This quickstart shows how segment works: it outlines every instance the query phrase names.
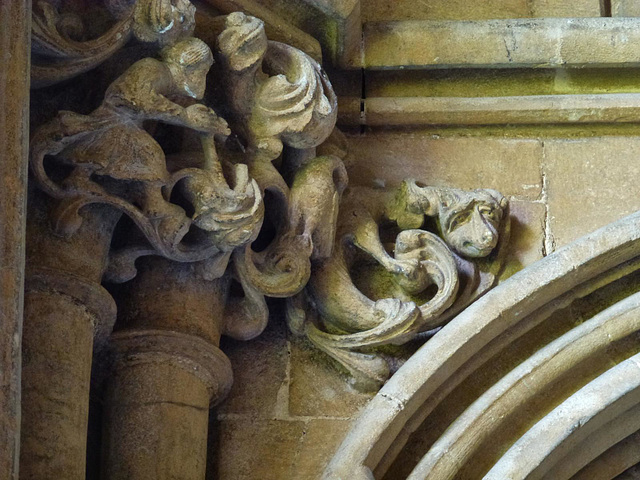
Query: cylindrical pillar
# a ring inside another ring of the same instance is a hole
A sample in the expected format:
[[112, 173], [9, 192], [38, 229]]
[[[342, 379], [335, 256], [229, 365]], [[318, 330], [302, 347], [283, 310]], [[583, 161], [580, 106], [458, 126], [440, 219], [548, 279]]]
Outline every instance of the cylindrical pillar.
[[0, 1], [0, 103], [0, 385], [0, 479], [18, 480], [20, 424], [20, 405], [21, 333], [22, 329], [25, 251], [26, 195], [28, 154], [31, 0]]
[[233, 382], [230, 362], [218, 348], [224, 303], [228, 283], [227, 279], [208, 281], [199, 274], [197, 265], [177, 263], [158, 258], [139, 260], [138, 275], [126, 289], [126, 296], [120, 303], [119, 329], [111, 338], [115, 359], [106, 389], [103, 435], [103, 457], [102, 478], [106, 480], [205, 480], [208, 419], [210, 406], [224, 398]]
[[120, 213], [108, 207], [96, 206], [86, 207], [82, 213], [84, 220], [78, 232], [68, 240], [55, 235], [50, 228], [50, 209], [55, 202], [34, 191], [29, 209], [24, 328], [23, 332], [22, 405], [22, 419], [20, 469], [20, 479], [55, 480], [85, 480], [87, 424], [94, 332], [108, 330], [115, 320], [115, 302], [99, 283], [105, 267], [112, 233]]

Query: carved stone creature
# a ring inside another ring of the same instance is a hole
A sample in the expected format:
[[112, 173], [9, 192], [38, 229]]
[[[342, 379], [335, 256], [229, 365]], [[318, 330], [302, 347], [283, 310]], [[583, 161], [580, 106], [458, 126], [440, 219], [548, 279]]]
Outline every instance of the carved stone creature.
[[317, 62], [300, 50], [281, 43], [267, 40], [263, 21], [238, 11], [227, 16], [224, 30], [218, 37], [218, 53], [224, 74], [224, 84], [233, 112], [229, 119], [234, 131], [238, 132], [247, 144], [248, 153], [257, 160], [271, 161], [280, 155], [284, 144], [299, 149], [312, 148], [323, 142], [333, 130], [337, 114], [337, 98], [328, 79]]
[[[225, 120], [217, 116], [212, 109], [197, 103], [186, 108], [170, 100], [171, 96], [200, 100], [204, 95], [207, 73], [213, 61], [212, 53], [206, 43], [190, 37], [162, 50], [162, 61], [146, 57], [134, 64], [108, 88], [103, 103], [88, 116], [62, 110], [53, 121], [39, 128], [32, 139], [31, 165], [36, 177], [47, 193], [64, 200], [58, 209], [57, 226], [63, 233], [72, 234], [80, 219], [76, 211], [87, 203], [108, 203], [126, 212], [140, 227], [154, 248], [138, 248], [133, 256], [156, 253], [178, 260], [191, 261], [207, 258], [217, 251], [228, 250], [221, 238], [226, 238], [236, 219], [244, 232], [232, 241], [232, 247], [248, 241], [258, 228], [262, 218], [261, 197], [254, 182], [247, 179], [237, 183], [235, 191], [230, 189], [224, 180], [215, 150], [213, 135], [225, 136], [230, 133]], [[165, 156], [161, 147], [143, 127], [143, 122], [149, 120], [175, 125], [200, 132], [205, 148], [205, 163], [203, 169], [188, 169], [178, 172], [171, 178], [165, 164]], [[207, 244], [193, 246], [188, 252], [179, 243], [189, 229], [192, 222], [183, 209], [164, 198], [162, 191], [164, 186], [175, 183], [183, 178], [197, 176], [198, 180], [187, 186], [189, 197], [195, 200], [196, 216], [218, 206], [227, 217], [225, 226], [200, 220], [197, 225], [212, 233]], [[46, 173], [44, 161], [46, 155], [54, 155], [57, 161], [70, 166], [72, 171], [59, 185]], [[241, 199], [225, 210], [212, 198], [211, 190], [217, 190], [221, 196], [237, 194]], [[220, 236], [216, 233], [226, 229], [226, 235]]]
[[31, 70], [31, 88], [48, 86], [73, 77], [94, 68], [110, 57], [127, 43], [132, 37], [141, 42], [167, 46], [192, 35], [195, 28], [195, 7], [187, 0], [104, 0], [105, 5], [116, 21], [108, 30], [98, 37], [87, 40], [83, 36], [84, 28], [82, 17], [75, 12], [60, 13], [66, 1], [42, 0], [34, 2], [32, 28], [32, 41], [33, 63]]
[[451, 248], [464, 257], [479, 258], [488, 256], [498, 243], [498, 230], [507, 206], [507, 199], [497, 191], [489, 189], [482, 189], [467, 191], [451, 188], [426, 187], [411, 180], [404, 182], [396, 194], [395, 201], [386, 207], [388, 219], [395, 221], [401, 229], [420, 228], [424, 222], [424, 216], [435, 217], [440, 235]]
[[[424, 332], [437, 328], [492, 285], [502, 257], [498, 251], [490, 262], [494, 271], [480, 272], [475, 262], [490, 255], [500, 243], [505, 245], [508, 235], [507, 201], [499, 192], [487, 189], [468, 191], [450, 188], [425, 187], [409, 179], [393, 192], [359, 188], [352, 189], [345, 197], [340, 210], [336, 246], [332, 256], [313, 265], [312, 276], [305, 296], [299, 296], [290, 302], [288, 319], [292, 330], [307, 337], [349, 370], [360, 389], [376, 389], [388, 378], [390, 371], [387, 361], [370, 349], [387, 344], [403, 344]], [[372, 263], [367, 258], [375, 261], [386, 273], [372, 276], [370, 269], [364, 276], [368, 279], [376, 278], [380, 284], [370, 289], [376, 299], [369, 298], [354, 282], [353, 270], [360, 264]], [[398, 229], [394, 247], [389, 247], [381, 238], [381, 229]], [[437, 233], [424, 230], [425, 216], [435, 219]], [[312, 306], [316, 308], [318, 317], [303, 313]]]
[[[296, 294], [307, 284], [311, 269], [311, 259], [322, 249], [331, 249], [339, 198], [346, 185], [346, 172], [340, 159], [332, 156], [315, 158], [314, 148], [323, 142], [334, 130], [337, 112], [337, 98], [328, 79], [316, 61], [298, 49], [266, 39], [263, 21], [236, 11], [226, 17], [224, 30], [217, 37], [216, 58], [227, 108], [225, 115], [242, 145], [243, 161], [247, 163], [250, 176], [256, 180], [261, 190], [270, 192], [275, 198], [274, 204], [266, 207], [278, 212], [274, 215], [277, 231], [272, 242], [260, 252], [254, 252], [249, 245], [233, 253], [236, 268], [260, 291], [267, 296], [286, 297]], [[271, 162], [282, 155], [285, 146], [290, 151], [307, 151], [308, 157], [296, 167], [291, 187]]]

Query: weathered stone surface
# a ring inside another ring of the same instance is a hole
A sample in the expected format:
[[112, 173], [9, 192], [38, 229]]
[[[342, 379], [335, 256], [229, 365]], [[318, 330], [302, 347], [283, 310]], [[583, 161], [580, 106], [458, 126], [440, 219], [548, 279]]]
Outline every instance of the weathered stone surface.
[[247, 414], [263, 418], [272, 418], [277, 412], [278, 400], [287, 401], [287, 393], [285, 384], [284, 398], [279, 397], [279, 393], [283, 387], [285, 380], [289, 358], [287, 350], [286, 327], [284, 319], [279, 315], [273, 314], [265, 331], [256, 339], [244, 342], [226, 338], [222, 339], [221, 348], [230, 359], [234, 374], [234, 382], [227, 398], [218, 408], [217, 412], [222, 414]]
[[210, 472], [210, 478], [214, 479], [235, 480], [279, 480], [296, 478], [291, 476], [305, 433], [305, 422], [299, 421], [272, 421], [249, 419], [224, 419], [218, 423], [219, 450], [209, 453], [216, 456], [215, 471]]
[[[444, 325], [449, 318], [492, 287], [502, 264], [510, 218], [506, 214], [509, 202], [499, 191], [488, 189], [465, 190], [430, 186], [414, 179], [405, 179], [398, 188], [376, 189], [355, 186], [343, 197], [338, 217], [335, 246], [331, 255], [314, 263], [307, 293], [311, 300], [308, 307], [298, 304], [289, 316], [292, 330], [308, 339], [349, 371], [357, 389], [365, 391], [375, 391], [387, 380], [399, 355], [387, 350], [383, 355], [379, 350], [406, 344], [424, 332]], [[387, 236], [383, 233], [391, 225], [395, 226], [397, 235]], [[322, 321], [317, 323], [310, 320], [315, 311]], [[353, 256], [353, 250], [360, 252], [360, 258]], [[299, 310], [307, 310], [306, 316], [298, 314]], [[393, 244], [391, 253], [384, 244]], [[439, 227], [429, 226], [435, 222]]]
[[440, 125], [455, 126], [565, 124], [588, 123], [640, 123], [640, 93], [619, 93], [615, 94], [518, 95], [503, 97], [372, 97], [364, 99], [360, 102], [356, 99], [347, 97], [340, 100], [341, 109], [340, 120], [343, 125], [394, 126], [405, 126]]
[[[376, 469], [376, 477], [381, 477], [392, 458], [400, 451], [408, 433], [413, 432], [437, 405], [446, 405], [446, 395], [483, 365], [563, 306], [637, 270], [639, 265], [636, 259], [640, 250], [640, 214], [636, 213], [587, 236], [533, 265], [528, 270], [512, 277], [480, 299], [446, 326], [419, 350], [383, 388], [357, 420], [325, 472], [325, 478], [336, 478], [371, 479], [371, 469]], [[587, 373], [583, 378], [587, 385], [572, 397], [562, 399], [552, 416], [559, 415], [557, 423], [550, 417], [543, 422], [561, 426], [552, 437], [531, 444], [531, 456], [526, 455], [530, 449], [512, 449], [503, 459], [505, 465], [516, 455], [525, 454], [510, 465], [527, 469], [535, 462], [542, 466], [542, 474], [552, 467], [554, 461], [573, 453], [581, 456], [582, 428], [575, 428], [577, 421], [572, 416], [580, 404], [587, 424], [591, 418], [598, 418], [583, 431], [587, 435], [613, 419], [624, 420], [624, 411], [640, 404], [637, 373], [638, 367], [637, 355], [631, 358], [638, 347], [631, 341], [626, 360], [605, 373], [596, 369]], [[607, 320], [598, 344], [586, 341], [587, 357], [593, 359], [598, 348], [609, 349]], [[536, 422], [533, 418], [528, 431], [519, 432], [524, 443], [536, 435], [544, 436], [546, 424], [531, 428]], [[638, 328], [637, 313], [624, 318], [623, 326], [633, 339]], [[497, 415], [484, 425], [491, 429], [496, 422], [509, 422], [508, 416]], [[562, 369], [551, 369], [560, 386]], [[611, 389], [603, 388], [614, 378], [618, 379]], [[514, 414], [529, 413], [514, 407]], [[627, 307], [620, 301], [613, 309]], [[535, 359], [542, 355], [541, 350], [530, 358]], [[570, 333], [581, 331], [579, 324]], [[614, 443], [622, 438], [609, 437]], [[537, 369], [525, 373], [536, 375]], [[493, 478], [510, 478], [509, 474]], [[620, 313], [613, 311], [613, 319]], [[524, 389], [529, 388], [525, 378]]]
[[349, 136], [350, 155], [346, 160], [351, 183], [356, 185], [377, 186], [398, 184], [405, 178], [413, 178], [431, 185], [456, 187], [465, 189], [492, 188], [506, 195], [529, 200], [538, 200], [542, 187], [540, 165], [542, 150], [540, 142], [535, 140], [505, 140], [498, 138], [435, 138], [417, 130], [410, 132], [379, 132], [375, 134], [353, 135]]
[[544, 171], [548, 180], [548, 198], [550, 233], [557, 248], [577, 238], [639, 209], [640, 199], [636, 194], [636, 179], [640, 172], [640, 165], [637, 160], [640, 153], [640, 140], [633, 137], [606, 137], [571, 141], [559, 140], [547, 140], [544, 144]]
[[39, 192], [32, 192], [29, 201], [29, 219], [27, 227], [27, 270], [23, 343], [22, 404], [20, 467], [21, 475], [28, 478], [81, 480], [85, 475], [87, 419], [88, 414], [90, 381], [94, 336], [103, 341], [115, 322], [116, 308], [112, 298], [100, 285], [105, 266], [112, 233], [120, 214], [110, 207], [98, 205], [82, 210], [82, 223], [72, 240], [53, 234], [50, 224], [50, 211], [55, 204]]
[[596, 17], [605, 16], [602, 11], [602, 3], [598, 0], [580, 0], [572, 2], [568, 2], [561, 0], [534, 0], [529, 2], [532, 17], [566, 17], [570, 18], [583, 17]]
[[505, 279], [534, 262], [544, 257], [545, 220], [546, 210], [544, 203], [513, 200], [509, 202], [509, 211], [511, 218], [511, 232], [503, 272], [501, 276], [501, 280]]
[[396, 20], [476, 20], [504, 18], [555, 17], [600, 17], [600, 5], [598, 0], [580, 0], [568, 3], [562, 0], [492, 0], [472, 3], [462, 0], [440, 0], [424, 2], [413, 2], [390, 0], [375, 0], [363, 2], [362, 15], [365, 22]]
[[179, 478], [187, 480], [200, 480], [204, 477], [206, 465], [207, 435], [210, 393], [207, 387], [193, 372], [196, 368], [183, 368], [158, 360], [149, 362], [150, 354], [140, 350], [135, 353], [148, 360], [144, 362], [117, 365], [109, 382], [105, 398], [107, 404], [103, 440], [102, 475], [113, 480], [172, 478]]
[[14, 480], [18, 479], [20, 414], [21, 339], [22, 328], [25, 250], [26, 196], [28, 144], [29, 84], [31, 9], [31, 0], [0, 2], [0, 61], [3, 66], [0, 70], [0, 389], [0, 477]]
[[[601, 95], [599, 107], [610, 107], [607, 103], [616, 98], [604, 96], [604, 94], [625, 93], [640, 93], [640, 85], [638, 81], [638, 69], [634, 68], [622, 69], [614, 67], [608, 68], [591, 68], [570, 69], [500, 69], [488, 68], [438, 69], [364, 70], [365, 98], [388, 97], [456, 97], [463, 101], [469, 98], [488, 100], [481, 97], [542, 96], [576, 95], [577, 103], [584, 101], [584, 95]], [[339, 96], [360, 96], [360, 91], [341, 88], [336, 90]], [[561, 100], [557, 107], [566, 108], [568, 100]], [[632, 97], [624, 97], [631, 103]], [[332, 84], [336, 86], [332, 76]]]
[[[291, 24], [288, 18], [279, 15], [265, 6], [263, 2], [252, 0], [204, 0], [212, 5], [221, 13], [231, 13], [237, 11], [242, 11], [259, 18], [265, 22], [265, 29], [269, 38], [275, 41], [286, 43], [303, 51], [318, 61], [322, 60], [321, 44], [315, 38], [307, 33]], [[195, 35], [208, 42], [210, 35], [213, 40], [219, 32], [215, 31], [217, 24], [214, 16], [209, 12], [205, 13], [200, 10], [196, 15], [196, 28]]]
[[[80, 479], [84, 474], [88, 398], [94, 326], [102, 345], [113, 327], [114, 308], [94, 308], [99, 302], [90, 296], [104, 277], [117, 293], [119, 316], [108, 349], [107, 374], [94, 377], [97, 390], [106, 376], [101, 475], [114, 479], [179, 478], [200, 480], [205, 474], [209, 406], [223, 399], [232, 384], [231, 363], [217, 347], [221, 334], [244, 341], [258, 336], [266, 326], [269, 310], [264, 296], [287, 297], [298, 293], [309, 280], [311, 258], [327, 256], [331, 250], [339, 200], [348, 180], [341, 158], [334, 155], [316, 157], [315, 147], [325, 141], [335, 128], [337, 98], [321, 66], [304, 52], [286, 44], [268, 40], [262, 20], [236, 11], [221, 19], [225, 27], [209, 40], [216, 50], [216, 86], [225, 92], [205, 98], [208, 73], [215, 55], [205, 41], [192, 37], [195, 8], [188, 0], [175, 2], [148, 0], [128, 4], [115, 0], [105, 4], [121, 14], [114, 27], [96, 42], [94, 56], [85, 43], [74, 40], [62, 4], [39, 2], [35, 50], [68, 58], [78, 46], [81, 68], [38, 73], [41, 87], [78, 74], [104, 61], [101, 54], [119, 49], [132, 33], [142, 42], [160, 44], [158, 55], [135, 60], [108, 86], [100, 104], [86, 115], [61, 108], [52, 120], [34, 128], [30, 159], [36, 185], [45, 192], [32, 195], [30, 258], [32, 268], [49, 269], [29, 292], [29, 339], [24, 343], [29, 376], [23, 387], [29, 395], [25, 414], [22, 458], [27, 477]], [[286, 355], [280, 383], [267, 374], [261, 379], [275, 384], [269, 415], [286, 416]], [[255, 252], [251, 249], [264, 222], [278, 232]], [[275, 205], [265, 218], [263, 192], [273, 193]], [[180, 131], [147, 131], [148, 121]], [[229, 123], [203, 102], [223, 108]], [[238, 141], [224, 142], [232, 135], [228, 125], [233, 125]], [[324, 7], [338, 10], [345, 6], [338, 2]], [[114, 230], [115, 224], [124, 212], [128, 217]], [[272, 164], [286, 147], [285, 159]], [[169, 159], [164, 149], [180, 152]]]
[[347, 376], [340, 374], [336, 363], [309, 343], [299, 339], [291, 341], [291, 377], [289, 403], [289, 411], [292, 416], [335, 417], [348, 418], [356, 416], [360, 409], [365, 406], [373, 395], [359, 392], [347, 382]]
[[637, 1], [631, 0], [611, 0], [611, 12], [612, 16], [617, 17], [636, 17], [640, 16], [640, 5]]
[[308, 421], [305, 426], [302, 442], [290, 475], [285, 478], [299, 480], [310, 480], [318, 478], [328, 463], [331, 457], [343, 439], [347, 432], [351, 422], [350, 420], [317, 419]]
[[252, 5], [259, 3], [262, 10], [267, 12], [267, 19], [276, 12], [289, 23], [309, 33], [321, 43], [326, 60], [342, 67], [352, 68], [361, 66], [361, 33], [362, 23], [360, 14], [362, 1], [358, 0], [262, 0], [258, 2], [254, 0], [206, 0], [211, 4], [228, 8], [227, 5], [234, 5], [233, 10], [245, 10], [259, 17], [259, 10]]
[[82, 480], [85, 474], [86, 436], [88, 420], [88, 404], [91, 368], [95, 315], [70, 296], [44, 291], [28, 291], [25, 297], [25, 312], [23, 354], [23, 416], [21, 434], [21, 475], [25, 478]]
[[218, 452], [209, 452], [216, 457], [207, 478], [230, 480], [284, 480], [288, 479], [311, 480], [318, 478], [349, 427], [350, 420], [318, 419], [302, 421], [273, 420], [269, 421], [235, 417], [221, 419], [216, 425], [219, 448]]
[[602, 66], [606, 65], [637, 66], [638, 61], [634, 46], [640, 36], [634, 18], [593, 18], [573, 19], [545, 18], [539, 19], [496, 20], [459, 22], [453, 21], [409, 21], [368, 23], [364, 30], [365, 67], [370, 68], [427, 67], [443, 66], [454, 67], [530, 67], [553, 66]]

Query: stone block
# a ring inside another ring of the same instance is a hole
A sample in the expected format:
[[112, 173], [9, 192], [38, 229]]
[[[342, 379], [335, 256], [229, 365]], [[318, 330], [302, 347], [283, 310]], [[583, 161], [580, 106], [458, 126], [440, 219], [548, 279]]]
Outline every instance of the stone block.
[[580, 0], [568, 2], [564, 0], [533, 0], [530, 4], [531, 17], [541, 18], [546, 17], [563, 17], [567, 18], [588, 17], [601, 17], [601, 11], [600, 0]]
[[[463, 0], [433, 0], [422, 2], [406, 2], [394, 0], [370, 0], [362, 4], [362, 15], [365, 22], [392, 20], [474, 20], [543, 17], [600, 17], [600, 7], [599, 0], [579, 0], [568, 2], [561, 0], [488, 0], [476, 2], [470, 2]], [[626, 4], [634, 1], [626, 0]], [[624, 3], [625, 0], [617, 0]]]
[[544, 257], [544, 249], [545, 215], [546, 209], [544, 204], [525, 201], [510, 200], [511, 232], [505, 265], [501, 278], [503, 280], [530, 264]]
[[493, 188], [506, 195], [526, 200], [536, 200], [541, 196], [542, 183], [540, 171], [542, 149], [539, 140], [516, 139], [453, 137], [439, 138], [417, 130], [409, 132], [379, 132], [375, 134], [354, 135], [348, 136], [350, 153], [346, 160], [351, 185], [379, 186], [399, 184], [403, 179], [414, 178], [428, 185], [457, 187], [462, 189]]
[[611, 0], [611, 12], [612, 16], [617, 17], [636, 17], [640, 16], [640, 3], [636, 0]]
[[[518, 125], [596, 123], [607, 123], [638, 122], [640, 118], [640, 95], [633, 93], [622, 94], [552, 95], [535, 95], [469, 98], [460, 97], [404, 98], [368, 98], [364, 100], [364, 123], [369, 126], [391, 126], [406, 125], [410, 126], [431, 125], [464, 126], [487, 125]], [[342, 122], [353, 120], [353, 113], [350, 118], [343, 113], [340, 118]], [[346, 108], [354, 108], [348, 102]]]
[[292, 416], [311, 417], [332, 417], [353, 418], [366, 405], [373, 395], [359, 392], [352, 387], [349, 383], [347, 375], [339, 371], [337, 365], [328, 356], [306, 341], [301, 339], [294, 339], [291, 343], [291, 376], [289, 406], [289, 412]]
[[351, 420], [334, 420], [322, 419], [320, 420], [311, 420], [306, 425], [301, 447], [293, 467], [292, 474], [289, 478], [293, 479], [306, 480], [318, 479], [349, 430]]
[[278, 392], [285, 380], [288, 358], [285, 321], [281, 316], [272, 315], [266, 330], [256, 339], [249, 341], [237, 341], [227, 338], [223, 338], [221, 348], [231, 361], [234, 375], [234, 382], [228, 397], [223, 402], [218, 409], [218, 413], [249, 414], [255, 416], [272, 418], [276, 408]]
[[305, 432], [305, 423], [300, 421], [285, 421], [269, 420], [259, 421], [251, 419], [224, 419], [214, 426], [218, 440], [217, 450], [208, 453], [216, 457], [215, 464], [208, 473], [208, 478], [230, 480], [280, 480], [298, 478], [291, 475]]
[[640, 174], [640, 137], [598, 137], [578, 140], [549, 140], [544, 143], [545, 164], [544, 168], [548, 181], [548, 197], [550, 232], [557, 248], [564, 245], [611, 222], [640, 209], [640, 198], [637, 194], [637, 179]]
[[400, 68], [467, 67], [491, 68], [508, 67], [618, 66], [637, 66], [638, 62], [635, 46], [640, 36], [635, 18], [565, 18], [509, 19], [466, 21], [447, 21], [423, 20], [371, 22], [365, 25], [364, 31], [365, 67], [373, 69]]

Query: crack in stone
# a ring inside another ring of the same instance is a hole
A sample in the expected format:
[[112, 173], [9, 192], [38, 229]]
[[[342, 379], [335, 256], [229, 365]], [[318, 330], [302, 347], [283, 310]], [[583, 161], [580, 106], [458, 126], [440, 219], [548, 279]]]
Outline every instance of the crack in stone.
[[548, 195], [548, 176], [546, 170], [546, 154], [545, 141], [541, 142], [542, 150], [541, 175], [542, 185], [540, 200], [544, 205], [545, 210], [544, 214], [543, 235], [544, 235], [542, 249], [543, 256], [547, 256], [555, 250], [555, 239], [551, 231]]

